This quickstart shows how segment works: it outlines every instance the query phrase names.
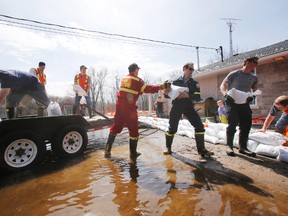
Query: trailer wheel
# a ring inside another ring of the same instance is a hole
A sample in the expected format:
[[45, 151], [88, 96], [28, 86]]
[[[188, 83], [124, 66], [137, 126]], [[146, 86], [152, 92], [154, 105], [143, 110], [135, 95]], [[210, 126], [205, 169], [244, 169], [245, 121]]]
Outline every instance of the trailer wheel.
[[79, 155], [83, 153], [87, 146], [88, 141], [88, 137], [86, 132], [84, 128], [76, 125], [70, 125], [61, 129], [57, 135], [53, 143], [52, 144], [52, 148], [57, 155], [61, 157], [73, 157]]
[[38, 162], [43, 156], [46, 150], [44, 143], [38, 135], [30, 131], [19, 131], [8, 134], [4, 138], [0, 140], [0, 165], [3, 169], [11, 171], [18, 171], [30, 168], [32, 166]]

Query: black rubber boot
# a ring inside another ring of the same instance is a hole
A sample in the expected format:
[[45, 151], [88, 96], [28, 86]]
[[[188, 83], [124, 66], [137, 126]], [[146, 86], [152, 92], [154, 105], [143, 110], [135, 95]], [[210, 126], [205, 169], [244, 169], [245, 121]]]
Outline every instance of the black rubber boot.
[[44, 116], [44, 108], [38, 108], [37, 112], [38, 110], [38, 116]]
[[247, 145], [248, 139], [247, 137], [239, 136], [239, 153], [244, 154], [251, 157], [256, 157], [256, 154], [255, 153], [250, 151], [249, 149], [248, 151]]
[[204, 133], [205, 132], [195, 132], [195, 138], [197, 150], [199, 155], [201, 155], [203, 157], [211, 157], [209, 156], [214, 155], [214, 152], [209, 151], [205, 148]]
[[229, 156], [235, 156], [234, 149], [233, 151], [233, 147], [234, 133], [233, 135], [226, 132], [227, 145], [226, 154]]
[[8, 120], [9, 119], [13, 119], [14, 117], [15, 110], [14, 107], [7, 107], [6, 110]]
[[116, 135], [109, 133], [109, 134], [106, 145], [105, 150], [105, 154], [104, 154], [106, 158], [110, 157], [111, 155], [112, 143], [113, 145]]
[[165, 134], [166, 140], [166, 151], [163, 152], [164, 155], [171, 155], [172, 153], [172, 152], [171, 148], [174, 137], [174, 134], [166, 134], [168, 133]]
[[129, 139], [130, 155], [132, 157], [137, 157], [141, 155], [141, 153], [137, 152], [137, 149], [138, 139]]

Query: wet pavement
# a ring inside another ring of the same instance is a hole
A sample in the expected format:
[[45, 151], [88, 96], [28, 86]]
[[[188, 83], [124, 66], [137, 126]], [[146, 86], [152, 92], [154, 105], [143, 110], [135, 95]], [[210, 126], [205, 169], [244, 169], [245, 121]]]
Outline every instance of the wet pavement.
[[[107, 130], [89, 133], [90, 144], [86, 153], [82, 156], [70, 159], [58, 159], [49, 151], [46, 160], [36, 168], [16, 173], [1, 173], [0, 184], [0, 202], [1, 216], [16, 215], [85, 215], [89, 216], [98, 215], [207, 215], [287, 215], [288, 210], [287, 203], [287, 196], [283, 193], [272, 193], [254, 184], [251, 178], [233, 170], [229, 170], [229, 173], [223, 171], [218, 161], [212, 159], [206, 163], [192, 159], [185, 154], [175, 153], [171, 156], [162, 155], [162, 148], [164, 141], [164, 134], [154, 129], [141, 129], [141, 136], [138, 149], [142, 154], [136, 161], [130, 159], [127, 145], [128, 137], [127, 131], [117, 137], [112, 150], [112, 157], [108, 159], [103, 157], [103, 150], [107, 135]], [[215, 169], [211, 169], [205, 164], [214, 163]]]

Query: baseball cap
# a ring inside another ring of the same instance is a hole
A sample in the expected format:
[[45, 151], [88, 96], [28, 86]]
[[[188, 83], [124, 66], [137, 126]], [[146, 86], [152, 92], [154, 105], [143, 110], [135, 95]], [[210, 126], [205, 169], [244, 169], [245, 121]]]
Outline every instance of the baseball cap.
[[140, 68], [136, 63], [132, 63], [131, 66], [130, 64], [128, 68], [129, 72], [132, 72], [136, 69], [140, 69]]
[[80, 70], [84, 69], [82, 68], [87, 69], [87, 67], [83, 65], [81, 65], [80, 68]]
[[41, 67], [47, 65], [43, 62], [39, 62], [38, 66]]

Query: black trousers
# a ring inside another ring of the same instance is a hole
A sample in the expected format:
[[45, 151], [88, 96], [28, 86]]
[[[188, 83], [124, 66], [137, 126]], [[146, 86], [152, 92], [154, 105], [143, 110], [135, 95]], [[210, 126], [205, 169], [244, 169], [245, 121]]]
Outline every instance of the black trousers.
[[169, 128], [167, 132], [170, 134], [174, 134], [177, 133], [179, 120], [181, 119], [182, 114], [185, 116], [190, 123], [195, 129], [195, 132], [205, 132], [205, 130], [200, 118], [198, 114], [195, 110], [193, 104], [190, 100], [182, 99], [179, 100], [173, 101], [173, 105], [170, 112], [169, 124]]
[[225, 105], [227, 115], [228, 125], [227, 130], [226, 128], [227, 135], [232, 136], [234, 136], [236, 129], [239, 123], [240, 134], [239, 132], [239, 140], [248, 140], [249, 133], [252, 125], [252, 112], [249, 103], [241, 104], [236, 104], [232, 102], [226, 100]]

